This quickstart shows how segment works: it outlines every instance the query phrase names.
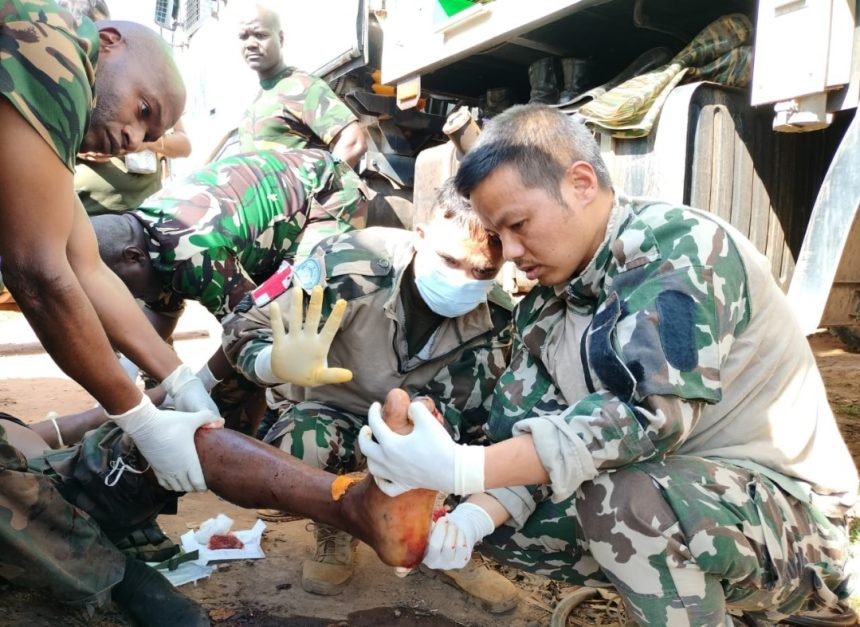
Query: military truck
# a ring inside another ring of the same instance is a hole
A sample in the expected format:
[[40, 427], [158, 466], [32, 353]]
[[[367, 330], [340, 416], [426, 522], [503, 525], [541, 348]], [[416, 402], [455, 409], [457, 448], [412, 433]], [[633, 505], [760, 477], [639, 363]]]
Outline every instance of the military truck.
[[[852, 347], [860, 349], [860, 179], [860, 127], [856, 114], [860, 88], [860, 40], [857, 35], [857, 0], [537, 0], [336, 0], [337, 11], [321, 0], [318, 9], [302, 8], [302, 28], [309, 33], [329, 33], [314, 39], [315, 64], [302, 66], [325, 78], [355, 111], [368, 133], [369, 149], [358, 169], [386, 201], [375, 207], [374, 223], [409, 226], [429, 208], [434, 188], [455, 171], [465, 143], [500, 105], [528, 102], [534, 95], [536, 75], [529, 70], [551, 58], [562, 91], [566, 69], [587, 68], [575, 87], [589, 90], [609, 85], [681, 50], [706, 26], [724, 14], [741, 13], [754, 25], [752, 82], [742, 89], [705, 81], [682, 83], [671, 90], [650, 133], [637, 139], [619, 138], [600, 131], [597, 136], [616, 185], [626, 192], [691, 205], [717, 213], [745, 233], [770, 260], [773, 274], [795, 304], [796, 314], [807, 334], [828, 326]], [[306, 22], [315, 15], [326, 21], [317, 28]]]
[[349, 65], [333, 63], [323, 73], [366, 124], [371, 142], [363, 167], [366, 176], [382, 178], [403, 196], [412, 198], [416, 215], [426, 211], [433, 187], [457, 169], [458, 148], [442, 131], [448, 116], [464, 107], [477, 122], [486, 117], [494, 96], [503, 93], [510, 104], [529, 101], [534, 87], [528, 69], [542, 58], [575, 59], [587, 65], [591, 87], [610, 83], [649, 51], [662, 48], [676, 54], [703, 28], [723, 14], [741, 12], [754, 23], [753, 74], [749, 87], [735, 88], [705, 81], [680, 84], [668, 95], [654, 129], [645, 137], [630, 139], [597, 133], [616, 185], [630, 194], [650, 196], [707, 209], [732, 222], [768, 256], [776, 279], [787, 292], [807, 334], [823, 327], [834, 328], [843, 340], [860, 349], [860, 123], [856, 116], [860, 82], [860, 52], [856, 0], [652, 0], [484, 0], [357, 0], [358, 27]]

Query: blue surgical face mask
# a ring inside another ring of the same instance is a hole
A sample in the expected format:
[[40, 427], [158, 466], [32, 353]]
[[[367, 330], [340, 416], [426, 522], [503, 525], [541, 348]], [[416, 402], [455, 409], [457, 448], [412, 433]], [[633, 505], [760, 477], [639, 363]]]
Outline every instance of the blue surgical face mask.
[[416, 263], [414, 264], [415, 282], [422, 298], [432, 311], [441, 316], [451, 318], [459, 317], [473, 310], [487, 299], [487, 294], [493, 284], [493, 280], [476, 280], [468, 279], [459, 272], [454, 272], [440, 266], [438, 261], [428, 262], [417, 258], [423, 254], [419, 252], [416, 256]]

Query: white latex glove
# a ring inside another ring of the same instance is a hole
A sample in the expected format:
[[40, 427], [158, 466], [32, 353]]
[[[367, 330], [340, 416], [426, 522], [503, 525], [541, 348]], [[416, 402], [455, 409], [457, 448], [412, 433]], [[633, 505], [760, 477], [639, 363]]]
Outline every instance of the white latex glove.
[[327, 367], [328, 351], [342, 320], [346, 307], [346, 302], [340, 298], [335, 304], [322, 330], [317, 333], [321, 316], [323, 289], [317, 285], [312, 291], [306, 319], [303, 323], [302, 289], [294, 286], [290, 295], [289, 332], [285, 332], [281, 309], [278, 303], [274, 301], [269, 305], [269, 314], [272, 332], [273, 344], [259, 352], [255, 362], [255, 371], [260, 380], [270, 384], [289, 383], [305, 387], [346, 382], [352, 380], [352, 373], [349, 369]]
[[484, 491], [484, 446], [457, 445], [423, 402], [411, 402], [408, 414], [414, 426], [412, 432], [406, 435], [397, 434], [387, 427], [382, 417], [380, 403], [373, 403], [368, 414], [368, 424], [360, 430], [359, 447], [367, 459], [367, 466], [380, 489], [389, 496], [396, 496], [410, 489], [419, 488], [434, 489], [441, 492], [465, 495]]
[[214, 377], [207, 363], [196, 373], [197, 378], [202, 382], [205, 390], [208, 394], [221, 380]]
[[469, 561], [475, 544], [495, 530], [494, 522], [488, 513], [480, 506], [467, 502], [459, 505], [450, 513], [438, 519], [432, 526], [423, 564], [432, 569], [450, 570], [464, 568]]
[[219, 410], [206, 389], [203, 383], [191, 370], [187, 365], [182, 364], [162, 381], [162, 385], [167, 393], [172, 399], [176, 410], [182, 412], [194, 412], [206, 410], [215, 414], [216, 420], [219, 415]]
[[208, 411], [201, 411], [194, 413], [158, 410], [145, 394], [140, 403], [130, 410], [120, 415], [108, 416], [129, 435], [152, 468], [160, 485], [165, 488], [176, 491], [206, 490], [203, 473], [194, 443], [194, 434], [198, 428], [205, 424], [220, 421], [218, 415]]
[[134, 363], [130, 359], [124, 355], [120, 355], [119, 359], [119, 363], [125, 373], [129, 378], [132, 382], [136, 382], [139, 374], [139, 367]]

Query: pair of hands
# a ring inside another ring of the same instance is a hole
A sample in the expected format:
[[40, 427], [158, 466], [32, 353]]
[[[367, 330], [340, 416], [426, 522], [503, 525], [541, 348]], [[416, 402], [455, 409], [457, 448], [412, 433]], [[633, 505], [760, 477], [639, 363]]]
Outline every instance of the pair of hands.
[[[414, 488], [430, 488], [443, 492], [463, 495], [484, 491], [484, 447], [456, 444], [452, 439], [430, 407], [423, 401], [413, 401], [409, 406], [405, 422], [411, 423], [411, 432], [404, 433], [400, 425], [389, 424], [383, 419], [381, 406], [376, 402], [369, 411], [368, 423], [359, 434], [359, 446], [368, 459], [368, 467], [380, 489], [392, 497]], [[480, 505], [464, 502], [451, 512], [439, 518], [432, 524], [423, 564], [430, 568], [446, 570], [463, 568], [470, 560], [475, 544], [495, 530], [495, 524], [489, 513]]]
[[194, 442], [194, 434], [199, 427], [221, 428], [223, 421], [203, 382], [185, 365], [181, 365], [161, 383], [172, 399], [176, 410], [163, 410], [156, 407], [145, 394], [139, 404], [123, 414], [108, 416], [131, 437], [152, 468], [160, 485], [168, 490], [183, 491], [206, 490], [206, 485]]

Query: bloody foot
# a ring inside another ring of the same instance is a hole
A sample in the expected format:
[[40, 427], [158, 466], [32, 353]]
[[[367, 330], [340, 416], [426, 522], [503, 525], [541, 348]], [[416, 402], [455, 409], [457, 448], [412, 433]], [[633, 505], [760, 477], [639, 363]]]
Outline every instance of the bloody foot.
[[[248, 508], [270, 508], [293, 512], [348, 532], [373, 548], [384, 563], [394, 566], [414, 567], [422, 560], [426, 547], [436, 494], [429, 490], [412, 490], [394, 498], [382, 494], [370, 475], [348, 486], [342, 494], [335, 475], [305, 464], [281, 450], [233, 431], [222, 429], [199, 429], [194, 437], [207, 485], [213, 492], [237, 505]], [[405, 416], [410, 398], [401, 390], [393, 390], [386, 398], [383, 417], [393, 430], [412, 429]]]

